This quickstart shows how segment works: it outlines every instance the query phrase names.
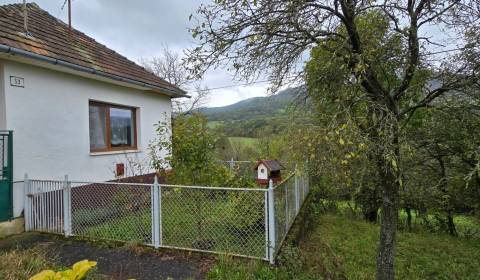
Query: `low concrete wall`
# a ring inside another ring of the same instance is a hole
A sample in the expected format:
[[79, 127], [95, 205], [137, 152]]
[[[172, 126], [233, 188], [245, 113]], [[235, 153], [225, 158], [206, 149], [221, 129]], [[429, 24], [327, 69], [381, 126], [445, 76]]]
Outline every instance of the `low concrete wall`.
[[5, 222], [1, 222], [0, 225], [0, 237], [3, 237], [24, 232], [25, 229], [24, 224], [24, 218], [18, 218], [13, 220]]

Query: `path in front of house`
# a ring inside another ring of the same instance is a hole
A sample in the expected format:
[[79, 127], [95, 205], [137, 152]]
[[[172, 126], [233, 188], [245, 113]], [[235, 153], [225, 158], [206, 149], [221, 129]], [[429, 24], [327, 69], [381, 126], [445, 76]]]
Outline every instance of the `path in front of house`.
[[36, 246], [45, 246], [48, 255], [56, 259], [61, 265], [70, 266], [74, 263], [80, 260], [87, 259], [97, 261], [98, 273], [104, 275], [110, 279], [128, 279], [132, 278], [138, 280], [146, 279], [150, 280], [157, 279], [204, 279], [206, 274], [214, 263], [215, 259], [209, 255], [169, 250], [156, 250], [149, 248], [134, 246], [130, 246], [116, 247], [111, 244], [87, 242], [71, 239], [66, 239], [60, 236], [36, 233], [27, 233], [6, 238], [0, 240], [0, 251], [6, 251], [14, 249], [27, 249]]

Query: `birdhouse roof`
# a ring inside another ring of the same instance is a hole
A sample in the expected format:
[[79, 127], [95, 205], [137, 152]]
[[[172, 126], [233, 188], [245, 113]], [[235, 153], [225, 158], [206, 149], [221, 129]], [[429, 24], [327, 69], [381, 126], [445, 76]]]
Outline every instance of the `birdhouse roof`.
[[277, 171], [285, 169], [285, 167], [277, 160], [258, 160], [254, 168], [254, 170], [257, 170], [259, 165], [261, 164], [265, 165], [268, 170], [271, 171]]

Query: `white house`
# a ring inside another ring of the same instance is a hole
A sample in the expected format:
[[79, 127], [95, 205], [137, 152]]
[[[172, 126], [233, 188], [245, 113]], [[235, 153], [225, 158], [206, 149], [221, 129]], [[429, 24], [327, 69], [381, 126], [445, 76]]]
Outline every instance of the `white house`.
[[[128, 167], [127, 159], [148, 164], [148, 145], [156, 136], [153, 125], [171, 116], [171, 98], [186, 97], [185, 92], [150, 73], [138, 65], [82, 33], [69, 27], [34, 4], [27, 4], [27, 31], [24, 26], [23, 5], [0, 5], [0, 130], [13, 130], [13, 176], [0, 173], [0, 219], [12, 208], [11, 202], [13, 197], [13, 217], [21, 215], [23, 204], [23, 184], [14, 184], [13, 191], [8, 186], [8, 182], [23, 180], [25, 172], [32, 178], [47, 179], [60, 179], [66, 174], [75, 179], [101, 181], [113, 179]], [[4, 152], [8, 152], [8, 146], [0, 146]], [[0, 162], [0, 170], [9, 164]]]

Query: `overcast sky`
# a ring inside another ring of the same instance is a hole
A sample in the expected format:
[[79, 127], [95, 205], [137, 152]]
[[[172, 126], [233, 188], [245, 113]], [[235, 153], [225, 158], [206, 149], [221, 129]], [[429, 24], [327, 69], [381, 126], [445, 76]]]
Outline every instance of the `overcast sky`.
[[[108, 47], [137, 62], [143, 58], [148, 58], [159, 55], [163, 45], [167, 44], [172, 49], [180, 51], [193, 45], [193, 41], [187, 30], [189, 23], [188, 18], [196, 9], [201, 1], [197, 0], [138, 0], [134, 1], [122, 0], [72, 0], [72, 23], [73, 27], [97, 40]], [[261, 83], [249, 86], [238, 86], [224, 89], [212, 90], [212, 94], [209, 100], [208, 106], [224, 106], [250, 97], [266, 95], [267, 85]], [[236, 84], [243, 84], [242, 82], [234, 81], [230, 75], [221, 70], [207, 72], [203, 84], [211, 88], [221, 87]], [[40, 7], [54, 16], [67, 22], [67, 7], [61, 10], [64, 0], [34, 0]], [[0, 0], [0, 4], [21, 3], [21, 0]]]
[[[133, 1], [125, 0], [72, 0], [72, 23], [75, 28], [85, 33], [105, 45], [134, 61], [138, 62], [143, 58], [149, 58], [160, 55], [164, 45], [168, 45], [169, 48], [180, 52], [185, 49], [194, 46], [194, 42], [187, 30], [189, 23], [189, 15], [195, 12], [200, 3], [208, 0], [137, 0]], [[222, 106], [231, 104], [250, 97], [267, 95], [268, 84], [262, 83], [253, 84], [248, 86], [242, 86], [243, 82], [234, 81], [231, 76], [222, 69], [210, 71], [205, 77], [203, 84], [211, 88], [239, 85], [238, 86], [213, 90], [207, 106]], [[35, 2], [43, 9], [67, 23], [67, 6], [62, 10], [65, 0], [36, 0]], [[444, 44], [446, 49], [451, 48], [455, 43], [455, 34], [448, 35], [440, 26], [435, 25], [426, 28], [421, 35], [427, 37], [435, 37], [442, 40], [436, 42]], [[0, 0], [0, 4], [21, 3], [23, 0]], [[435, 51], [441, 50], [440, 46], [435, 46]]]

